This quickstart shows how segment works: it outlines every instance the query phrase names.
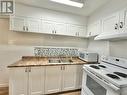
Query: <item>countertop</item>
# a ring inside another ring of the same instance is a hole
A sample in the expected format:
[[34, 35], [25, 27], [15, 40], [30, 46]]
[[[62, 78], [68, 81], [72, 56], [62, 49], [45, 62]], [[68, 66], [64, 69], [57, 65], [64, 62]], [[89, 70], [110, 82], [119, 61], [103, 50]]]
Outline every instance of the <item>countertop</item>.
[[[43, 57], [29, 56], [23, 56], [21, 60], [18, 61], [13, 64], [9, 65], [8, 68], [17, 67], [24, 67], [39, 66], [49, 66], [64, 65], [77, 65], [90, 64], [94, 62], [87, 62], [82, 60], [77, 57], [60, 57], [62, 58], [56, 57]], [[67, 60], [72, 60], [72, 62], [67, 62], [63, 63], [65, 62], [57, 63], [49, 63], [49, 60], [53, 60], [51, 59], [56, 60], [60, 60], [58, 59]]]

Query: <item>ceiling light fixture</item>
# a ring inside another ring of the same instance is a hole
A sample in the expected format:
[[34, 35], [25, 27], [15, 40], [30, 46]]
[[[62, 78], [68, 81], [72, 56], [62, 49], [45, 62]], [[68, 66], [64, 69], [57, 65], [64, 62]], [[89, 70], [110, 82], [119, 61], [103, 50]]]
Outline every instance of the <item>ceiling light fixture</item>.
[[72, 6], [82, 8], [83, 7], [83, 3], [73, 1], [69, 0], [49, 0], [51, 1], [63, 4]]

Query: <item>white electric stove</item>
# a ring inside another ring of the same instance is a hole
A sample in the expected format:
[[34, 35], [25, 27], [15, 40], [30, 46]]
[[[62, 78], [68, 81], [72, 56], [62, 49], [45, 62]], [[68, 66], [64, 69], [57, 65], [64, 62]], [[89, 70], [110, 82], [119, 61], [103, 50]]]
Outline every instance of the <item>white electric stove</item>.
[[103, 56], [101, 59], [101, 60], [100, 64], [96, 64], [84, 65], [83, 69], [84, 69], [83, 75], [82, 90], [82, 95], [127, 95], [127, 59], [118, 58], [112, 57], [107, 57]]

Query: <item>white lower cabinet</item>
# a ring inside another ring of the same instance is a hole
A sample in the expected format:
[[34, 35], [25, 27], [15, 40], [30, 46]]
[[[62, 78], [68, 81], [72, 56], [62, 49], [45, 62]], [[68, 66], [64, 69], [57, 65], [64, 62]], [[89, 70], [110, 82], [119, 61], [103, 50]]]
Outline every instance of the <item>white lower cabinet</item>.
[[67, 91], [72, 90], [79, 89], [81, 88], [82, 76], [82, 65], [63, 65], [61, 66], [48, 66], [46, 67], [46, 71], [45, 86], [45, 93], [47, 94], [59, 92], [63, 91]]
[[76, 67], [78, 66], [74, 65], [70, 66], [72, 65], [65, 65], [64, 67], [63, 65], [62, 79], [62, 91], [72, 90], [76, 88]]
[[20, 67], [18, 68], [14, 68], [10, 69], [10, 73], [9, 88], [9, 95], [39, 95], [44, 94], [44, 71], [45, 71], [43, 67]]
[[51, 66], [33, 67], [22, 67], [12, 68], [8, 71], [10, 71], [9, 88], [9, 95], [41, 95], [55, 93], [63, 91], [67, 91], [72, 90], [79, 89], [81, 88], [82, 76], [82, 65], [61, 65], [57, 66]]
[[28, 88], [28, 73], [24, 72], [26, 71], [26, 68], [12, 68], [11, 70], [10, 68], [10, 72], [9, 87], [9, 95], [28, 95], [28, 90], [27, 92]]
[[54, 93], [62, 91], [61, 90], [61, 78], [62, 80], [61, 75], [62, 71], [61, 70], [61, 66], [47, 66], [46, 69], [45, 83], [45, 94]]
[[45, 77], [44, 79], [45, 73], [45, 68], [43, 67], [31, 67], [29, 75], [29, 95], [39, 95], [44, 94], [44, 81]]

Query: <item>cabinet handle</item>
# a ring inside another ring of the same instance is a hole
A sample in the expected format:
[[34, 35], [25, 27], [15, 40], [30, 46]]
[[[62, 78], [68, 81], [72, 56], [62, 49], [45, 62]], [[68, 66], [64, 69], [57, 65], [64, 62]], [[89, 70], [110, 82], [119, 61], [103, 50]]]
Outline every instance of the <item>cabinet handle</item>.
[[27, 26], [26, 27], [27, 32], [29, 30]]
[[120, 28], [123, 28], [123, 22], [120, 22]]
[[54, 34], [54, 30], [52, 30], [53, 35]]
[[65, 70], [65, 66], [63, 66], [63, 70]]
[[61, 66], [61, 71], [63, 68], [63, 66]]
[[31, 68], [29, 68], [28, 72], [31, 72]]
[[89, 32], [89, 36], [91, 36], [91, 32]]
[[77, 36], [77, 31], [75, 35]]
[[115, 24], [115, 30], [119, 29], [118, 28], [118, 24]]
[[25, 68], [25, 72], [27, 72], [27, 68]]
[[23, 26], [23, 30], [25, 31], [25, 26]]

